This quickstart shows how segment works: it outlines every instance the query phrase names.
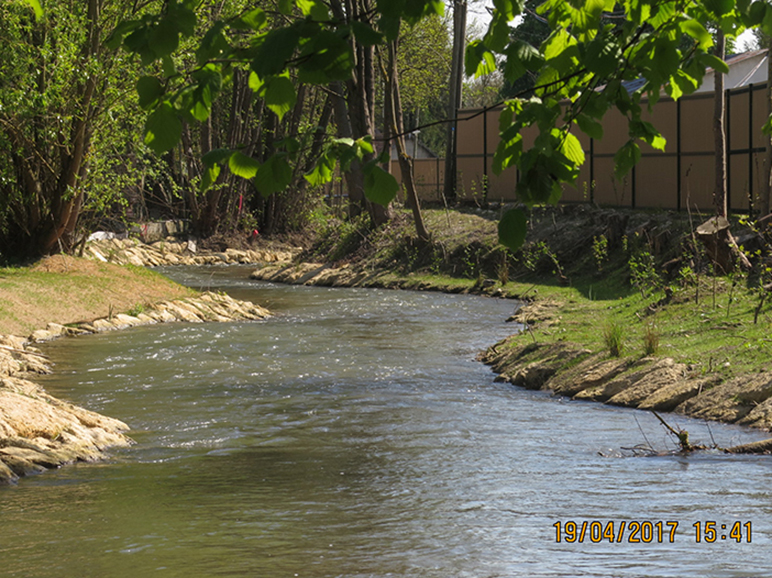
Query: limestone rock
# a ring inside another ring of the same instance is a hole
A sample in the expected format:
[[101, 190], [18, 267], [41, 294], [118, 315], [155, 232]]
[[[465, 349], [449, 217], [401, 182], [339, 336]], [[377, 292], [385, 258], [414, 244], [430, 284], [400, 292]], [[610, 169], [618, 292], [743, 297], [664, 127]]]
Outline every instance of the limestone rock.
[[772, 394], [772, 376], [766, 373], [749, 376], [739, 377], [704, 391], [699, 395], [684, 402], [677, 407], [676, 411], [695, 417], [734, 423], [749, 415], [751, 411], [769, 398]]

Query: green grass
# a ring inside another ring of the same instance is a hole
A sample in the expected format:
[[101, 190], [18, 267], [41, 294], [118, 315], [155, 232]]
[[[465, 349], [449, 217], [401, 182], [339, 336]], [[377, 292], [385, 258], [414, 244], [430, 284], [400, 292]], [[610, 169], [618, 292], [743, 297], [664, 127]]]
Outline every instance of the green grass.
[[[764, 308], [757, 324], [752, 323], [758, 296], [746, 288], [735, 288], [731, 307], [727, 315], [729, 280], [718, 278], [715, 305], [713, 301], [713, 279], [703, 277], [700, 302], [695, 302], [696, 287], [676, 288], [673, 301], [650, 314], [647, 308], [665, 295], [661, 291], [644, 299], [638, 291], [623, 290], [618, 280], [594, 283], [596, 295], [615, 295], [615, 298], [587, 298], [585, 290], [574, 287], [559, 287], [551, 283], [537, 284], [530, 292], [539, 300], [552, 300], [560, 302], [557, 322], [533, 329], [534, 336], [541, 341], [564, 340], [575, 342], [594, 351], [608, 350], [604, 331], [605, 326], [614, 325], [624, 328], [624, 357], [642, 357], [646, 355], [645, 337], [648, 324], [655, 324], [659, 339], [657, 353], [691, 365], [705, 372], [719, 372], [727, 376], [768, 370], [772, 352], [772, 338], [769, 328], [772, 317], [769, 306]], [[505, 288], [507, 294], [516, 295], [533, 285], [509, 282]], [[588, 287], [589, 280], [579, 286]], [[527, 334], [522, 339], [531, 339]]]
[[[497, 212], [426, 210], [423, 216], [433, 239], [427, 244], [417, 243], [409, 215], [401, 211], [388, 227], [372, 232], [350, 259], [370, 270], [387, 269], [389, 273], [378, 278], [385, 284], [410, 288], [433, 288], [449, 291], [477, 291], [479, 278], [497, 282], [485, 292], [500, 290], [509, 297], [561, 304], [551, 320], [522, 335], [521, 339], [546, 342], [560, 340], [573, 341], [592, 351], [609, 353], [603, 327], [614, 325], [622, 328], [623, 358], [636, 359], [652, 353], [692, 365], [698, 371], [719, 372], [728, 376], [768, 369], [772, 353], [769, 325], [772, 320], [772, 298], [760, 315], [758, 325], [752, 322], [759, 295], [740, 283], [732, 290], [732, 278], [713, 278], [703, 248], [694, 246], [690, 232], [693, 225], [686, 215], [643, 211], [603, 211], [582, 205], [534, 213], [530, 222], [526, 250], [513, 254], [497, 244]], [[603, 248], [602, 271], [598, 265], [597, 245], [601, 234], [608, 242]], [[702, 273], [683, 276], [683, 268], [695, 262]], [[667, 279], [661, 264], [680, 261]], [[672, 291], [672, 300], [658, 307], [652, 306], [666, 297], [665, 287]], [[528, 255], [528, 247], [543, 250]], [[624, 226], [615, 228], [610, 225], [624, 221]], [[655, 333], [645, 336], [655, 326]]]

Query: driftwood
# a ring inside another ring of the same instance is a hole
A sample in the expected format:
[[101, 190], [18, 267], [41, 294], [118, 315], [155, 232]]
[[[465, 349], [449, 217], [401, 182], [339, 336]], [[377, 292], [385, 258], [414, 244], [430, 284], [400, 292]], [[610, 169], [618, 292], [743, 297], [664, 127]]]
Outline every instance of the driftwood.
[[768, 454], [772, 453], [772, 437], [770, 439], [734, 446], [725, 450], [727, 453], [744, 454]]
[[[728, 448], [712, 447], [726, 453], [739, 454], [772, 454], [772, 438], [735, 446]], [[689, 433], [685, 430], [677, 430], [670, 426], [656, 411], [650, 412], [661, 422], [664, 427], [678, 439], [680, 448], [680, 453], [688, 453], [699, 450], [704, 450], [708, 449], [705, 445], [694, 445], [689, 442]]]

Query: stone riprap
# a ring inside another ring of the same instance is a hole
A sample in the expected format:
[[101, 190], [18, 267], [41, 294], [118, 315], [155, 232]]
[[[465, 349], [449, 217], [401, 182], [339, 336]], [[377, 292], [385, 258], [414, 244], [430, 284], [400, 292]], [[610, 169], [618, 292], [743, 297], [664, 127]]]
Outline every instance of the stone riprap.
[[234, 299], [224, 294], [205, 293], [196, 297], [158, 303], [135, 315], [120, 314], [86, 323], [69, 326], [50, 324], [46, 329], [36, 331], [27, 338], [12, 336], [0, 336], [0, 483], [13, 483], [20, 477], [78, 461], [93, 461], [103, 458], [106, 448], [127, 446], [133, 442], [125, 434], [129, 429], [125, 423], [87, 410], [49, 395], [33, 381], [36, 375], [51, 373], [51, 365], [47, 359], [33, 344], [65, 336], [100, 332], [150, 324], [181, 321], [189, 322], [253, 320], [263, 319], [270, 314], [266, 309], [251, 303]]
[[135, 238], [110, 238], [87, 241], [82, 256], [103, 262], [109, 262], [122, 265], [149, 266], [231, 264], [284, 263], [291, 261], [302, 249], [296, 248], [280, 248], [262, 247], [244, 250], [229, 248], [221, 252], [201, 251], [195, 239], [180, 242], [170, 238], [146, 244]]
[[[772, 429], [772, 372], [747, 375], [724, 381], [716, 374], [706, 374], [686, 364], [677, 362], [670, 358], [648, 357], [637, 359], [610, 358], [607, 353], [594, 353], [576, 344], [562, 341], [538, 343], [526, 342], [528, 336], [514, 335], [489, 348], [480, 358], [499, 374], [496, 379], [529, 389], [546, 390], [575, 399], [593, 401], [646, 410], [675, 412], [693, 417], [749, 426], [768, 430]], [[763, 450], [772, 451], [772, 444], [767, 443]]]

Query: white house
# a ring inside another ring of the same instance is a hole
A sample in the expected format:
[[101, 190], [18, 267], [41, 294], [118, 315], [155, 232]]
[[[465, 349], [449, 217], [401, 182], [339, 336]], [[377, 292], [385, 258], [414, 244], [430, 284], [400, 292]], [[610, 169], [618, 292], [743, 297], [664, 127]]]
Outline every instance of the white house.
[[[767, 79], [767, 49], [731, 55], [725, 59], [730, 71], [724, 76], [725, 89], [732, 89], [754, 84], [765, 83]], [[711, 68], [707, 70], [701, 86], [695, 92], [712, 92], [714, 88], [715, 71]]]

